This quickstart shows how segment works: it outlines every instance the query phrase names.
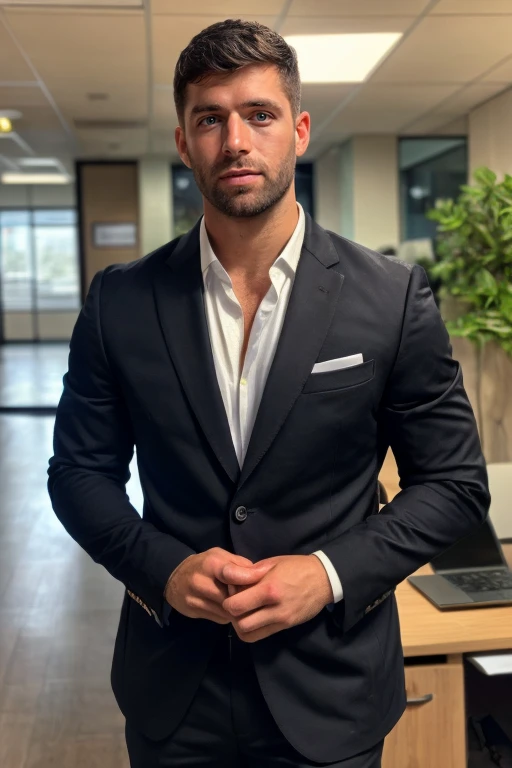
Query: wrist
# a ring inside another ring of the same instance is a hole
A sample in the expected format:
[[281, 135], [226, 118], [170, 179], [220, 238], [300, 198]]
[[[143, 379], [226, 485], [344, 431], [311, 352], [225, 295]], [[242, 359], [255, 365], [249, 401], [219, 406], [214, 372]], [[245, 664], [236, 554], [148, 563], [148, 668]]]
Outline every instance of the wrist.
[[314, 557], [318, 565], [317, 569], [320, 576], [321, 590], [321, 594], [324, 607], [329, 604], [334, 602], [334, 595], [332, 585], [326, 569], [321, 559], [315, 554], [311, 554], [310, 557]]
[[182, 561], [178, 565], [171, 573], [166, 583], [164, 591], [164, 596], [169, 604], [170, 602], [168, 595], [170, 592], [171, 584], [172, 580], [180, 568], [183, 564], [188, 558], [194, 555], [190, 555]]

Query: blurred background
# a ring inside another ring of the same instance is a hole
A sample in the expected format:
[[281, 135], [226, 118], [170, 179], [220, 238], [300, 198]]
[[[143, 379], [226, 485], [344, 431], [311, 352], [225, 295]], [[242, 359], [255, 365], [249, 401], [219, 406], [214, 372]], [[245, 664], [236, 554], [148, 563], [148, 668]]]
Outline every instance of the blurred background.
[[[181, 163], [174, 145], [175, 114], [171, 83], [177, 57], [194, 34], [215, 21], [230, 17], [258, 20], [279, 32], [297, 49], [303, 84], [302, 108], [312, 114], [312, 143], [296, 169], [297, 199], [321, 226], [378, 251], [425, 268], [460, 362], [493, 478], [494, 504], [493, 521], [499, 540], [511, 549], [512, 443], [512, 49], [512, 0], [187, 0], [0, 0], [0, 768], [42, 768], [48, 766], [127, 766], [122, 720], [109, 687], [110, 660], [124, 588], [91, 562], [55, 521], [45, 489], [55, 409], [61, 392], [70, 336], [92, 276], [110, 263], [133, 261], [188, 230], [202, 214], [201, 198], [191, 172]], [[395, 768], [455, 768], [489, 758], [482, 745], [472, 755], [467, 731], [449, 727], [457, 742], [442, 746], [445, 758], [429, 756], [438, 717], [415, 710], [412, 722], [418, 733], [388, 759]], [[427, 651], [404, 641], [405, 656], [458, 660], [465, 671], [465, 650], [512, 649], [512, 608], [495, 608], [478, 622], [473, 610], [473, 632], [493, 615], [505, 635], [475, 642], [471, 648], [440, 642]], [[390, 453], [380, 476], [387, 499], [400, 490], [396, 466]], [[439, 692], [445, 726], [455, 709], [466, 723], [469, 687], [447, 706]], [[137, 509], [142, 507], [135, 460], [128, 492]], [[418, 758], [418, 743], [429, 743]]]

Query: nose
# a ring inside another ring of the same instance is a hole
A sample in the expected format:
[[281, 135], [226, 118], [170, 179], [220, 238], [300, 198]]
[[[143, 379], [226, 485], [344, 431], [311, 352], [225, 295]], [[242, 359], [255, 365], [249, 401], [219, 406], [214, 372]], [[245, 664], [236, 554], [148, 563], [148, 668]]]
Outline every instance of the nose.
[[232, 114], [225, 123], [224, 127], [223, 146], [222, 148], [225, 155], [234, 157], [243, 154], [247, 154], [251, 151], [252, 147], [250, 128], [242, 118], [236, 114]]

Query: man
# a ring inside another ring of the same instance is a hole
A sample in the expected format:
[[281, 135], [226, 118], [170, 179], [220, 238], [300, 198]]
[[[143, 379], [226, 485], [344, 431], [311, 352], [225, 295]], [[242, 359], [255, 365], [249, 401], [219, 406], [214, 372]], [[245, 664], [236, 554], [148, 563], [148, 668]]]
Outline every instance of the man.
[[[223, 768], [326, 765], [347, 768], [379, 767], [384, 739], [405, 708], [404, 672], [394, 588], [401, 580], [485, 520], [489, 502], [485, 467], [471, 408], [423, 270], [377, 254], [320, 228], [296, 205], [293, 167], [308, 145], [311, 117], [300, 109], [300, 84], [295, 53], [278, 34], [256, 23], [227, 20], [198, 34], [181, 54], [175, 72], [176, 142], [182, 160], [192, 169], [204, 199], [204, 216], [192, 231], [137, 262], [109, 267], [95, 277], [73, 334], [68, 371], [57, 417], [48, 484], [55, 512], [73, 538], [126, 587], [112, 666], [112, 686], [126, 721], [127, 746], [133, 768], [208, 766]], [[379, 514], [377, 476], [389, 445], [399, 465], [402, 491]], [[144, 499], [143, 519], [131, 506], [124, 490], [135, 445]]]

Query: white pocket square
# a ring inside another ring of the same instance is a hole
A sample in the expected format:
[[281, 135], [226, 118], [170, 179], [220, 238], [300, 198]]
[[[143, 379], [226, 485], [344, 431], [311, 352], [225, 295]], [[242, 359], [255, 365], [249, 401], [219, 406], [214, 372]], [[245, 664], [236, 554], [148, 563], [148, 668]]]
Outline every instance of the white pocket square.
[[315, 364], [312, 370], [312, 373], [321, 373], [333, 371], [355, 366], [363, 363], [363, 355], [360, 353], [354, 355], [343, 357], [321, 362]]

